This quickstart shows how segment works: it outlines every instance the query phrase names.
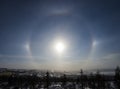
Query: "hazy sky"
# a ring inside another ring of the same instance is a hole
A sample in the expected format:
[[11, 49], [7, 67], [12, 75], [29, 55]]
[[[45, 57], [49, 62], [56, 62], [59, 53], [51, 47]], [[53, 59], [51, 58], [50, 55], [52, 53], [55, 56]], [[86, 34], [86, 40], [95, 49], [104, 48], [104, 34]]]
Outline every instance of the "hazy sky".
[[[24, 68], [41, 69], [64, 70], [78, 70], [82, 68], [85, 69], [108, 68], [114, 68], [118, 65], [120, 65], [120, 9], [119, 0], [0, 0], [0, 67], [15, 68]], [[55, 44], [60, 41], [64, 42], [65, 48], [64, 52], [60, 55], [55, 49]]]

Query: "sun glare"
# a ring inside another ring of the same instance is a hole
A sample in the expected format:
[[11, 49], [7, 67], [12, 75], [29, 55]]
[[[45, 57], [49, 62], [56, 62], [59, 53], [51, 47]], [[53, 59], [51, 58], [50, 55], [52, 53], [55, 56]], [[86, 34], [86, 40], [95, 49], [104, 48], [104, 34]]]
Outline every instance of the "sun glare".
[[62, 53], [64, 51], [65, 47], [64, 43], [60, 42], [58, 42], [57, 44], [56, 42], [55, 48], [58, 53]]

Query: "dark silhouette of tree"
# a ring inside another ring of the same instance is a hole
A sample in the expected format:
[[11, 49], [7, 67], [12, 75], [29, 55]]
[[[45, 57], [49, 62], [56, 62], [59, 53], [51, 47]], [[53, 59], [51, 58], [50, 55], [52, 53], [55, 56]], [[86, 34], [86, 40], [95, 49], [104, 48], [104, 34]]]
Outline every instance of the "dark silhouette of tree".
[[81, 68], [80, 73], [80, 88], [83, 89], [84, 89], [84, 79], [83, 70]]
[[105, 89], [105, 82], [104, 75], [101, 75], [98, 70], [95, 77], [96, 87], [98, 89]]
[[95, 79], [96, 83], [96, 88], [99, 89], [100, 89], [101, 85], [100, 87], [100, 83], [101, 81], [100, 82], [101, 78], [100, 80], [101, 76], [99, 72], [99, 69], [96, 73]]
[[64, 74], [62, 78], [62, 84], [65, 89], [65, 87], [67, 81], [66, 74]]
[[88, 86], [92, 89], [96, 89], [95, 84], [95, 77], [92, 72], [89, 77], [88, 84]]
[[80, 77], [77, 77], [76, 82], [76, 84], [79, 84], [80, 80]]
[[118, 65], [115, 70], [115, 87], [118, 89], [120, 89], [120, 69]]
[[48, 71], [47, 70], [45, 81], [46, 79], [46, 85], [47, 89], [48, 89], [48, 88], [50, 84], [50, 76]]
[[13, 89], [20, 89], [18, 87], [14, 87]]

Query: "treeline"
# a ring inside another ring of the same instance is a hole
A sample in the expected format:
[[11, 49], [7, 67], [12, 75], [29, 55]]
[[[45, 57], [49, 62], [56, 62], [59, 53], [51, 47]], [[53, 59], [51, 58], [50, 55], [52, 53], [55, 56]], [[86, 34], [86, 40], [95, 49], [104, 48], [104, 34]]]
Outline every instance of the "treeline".
[[[14, 75], [8, 76], [2, 75], [4, 76], [0, 76], [0, 85], [1, 83], [0, 87], [4, 88], [2, 89], [8, 89], [5, 87], [15, 86], [14, 89], [20, 89], [18, 88], [22, 89], [25, 88], [23, 89], [28, 89], [28, 86], [31, 89], [38, 89], [42, 87], [49, 89], [49, 85], [50, 87], [53, 83], [54, 84], [60, 83], [63, 88], [66, 89], [86, 89], [84, 88], [89, 87], [91, 89], [120, 89], [120, 69], [118, 66], [115, 70], [115, 74], [112, 76], [101, 74], [97, 70], [96, 74], [85, 75], [82, 69], [80, 72], [80, 75], [76, 78], [72, 77], [68, 77], [65, 73], [63, 76], [59, 77], [54, 77], [56, 76], [51, 77], [49, 72], [48, 71], [44, 77], [38, 77], [37, 75], [29, 76], [23, 75], [25, 76]], [[5, 86], [4, 84], [1, 84], [4, 82], [8, 82], [9, 83]]]

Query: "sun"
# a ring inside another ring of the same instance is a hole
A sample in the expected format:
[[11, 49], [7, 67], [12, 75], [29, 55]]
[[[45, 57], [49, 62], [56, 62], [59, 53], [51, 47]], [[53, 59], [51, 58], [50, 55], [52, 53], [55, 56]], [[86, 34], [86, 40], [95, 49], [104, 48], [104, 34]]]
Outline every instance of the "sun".
[[59, 53], [63, 53], [65, 49], [65, 44], [62, 42], [57, 42], [55, 46], [56, 51]]

